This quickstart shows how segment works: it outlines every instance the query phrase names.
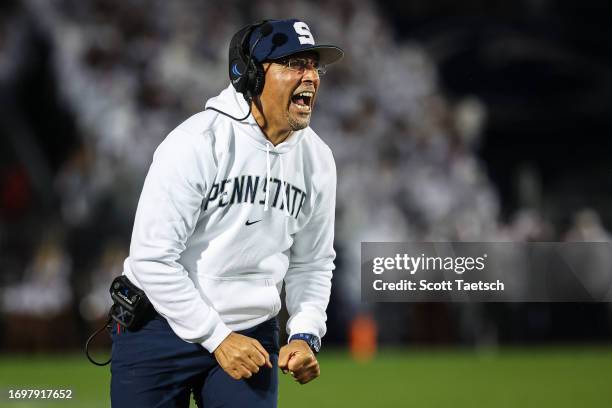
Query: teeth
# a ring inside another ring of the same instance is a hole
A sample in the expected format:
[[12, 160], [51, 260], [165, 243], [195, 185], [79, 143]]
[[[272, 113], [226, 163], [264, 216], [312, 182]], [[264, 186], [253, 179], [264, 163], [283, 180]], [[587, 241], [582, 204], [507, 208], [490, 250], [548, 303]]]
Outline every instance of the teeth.
[[306, 112], [310, 112], [311, 110], [309, 103], [312, 99], [314, 95], [314, 93], [310, 91], [304, 91], [293, 95], [296, 97], [303, 97], [311, 99], [308, 101], [304, 101], [305, 103], [306, 104], [301, 104], [293, 103], [298, 109]]
[[298, 109], [306, 111], [310, 111], [310, 106], [306, 105], [301, 105], [293, 103], [295, 104], [292, 104], [298, 108]]

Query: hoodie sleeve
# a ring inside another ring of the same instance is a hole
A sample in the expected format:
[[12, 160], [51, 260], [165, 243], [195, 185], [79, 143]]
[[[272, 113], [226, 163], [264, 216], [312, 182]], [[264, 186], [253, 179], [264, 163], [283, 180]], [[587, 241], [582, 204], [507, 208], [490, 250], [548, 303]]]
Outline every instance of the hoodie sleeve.
[[320, 178], [324, 183], [316, 199], [313, 214], [306, 226], [295, 235], [293, 244], [291, 248], [289, 268], [285, 278], [286, 302], [290, 318], [287, 324], [287, 331], [290, 336], [297, 333], [308, 333], [323, 337], [326, 332], [326, 309], [329, 301], [331, 286], [332, 271], [334, 267], [335, 252], [333, 248], [336, 192], [336, 171], [333, 158], [329, 152], [331, 166], [328, 174], [324, 174]]
[[195, 227], [200, 214], [201, 205], [206, 188], [206, 173], [214, 172], [212, 148], [211, 144], [206, 142], [211, 136], [207, 134], [193, 134], [180, 130], [174, 130], [158, 147], [145, 180], [137, 209], [130, 248], [127, 273], [145, 292], [156, 310], [167, 319], [174, 332], [187, 342], [199, 343], [212, 353], [231, 331], [221, 320], [217, 312], [205, 303], [185, 269], [178, 261]]

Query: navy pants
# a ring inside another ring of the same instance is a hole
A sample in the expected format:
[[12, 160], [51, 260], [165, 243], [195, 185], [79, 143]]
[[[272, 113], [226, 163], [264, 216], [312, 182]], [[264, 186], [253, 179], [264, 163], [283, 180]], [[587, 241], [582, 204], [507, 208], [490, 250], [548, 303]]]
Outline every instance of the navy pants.
[[278, 371], [279, 327], [275, 318], [254, 327], [237, 333], [257, 339], [269, 353], [273, 368], [261, 367], [259, 372], [248, 379], [234, 380], [219, 366], [214, 356], [200, 345], [185, 342], [174, 333], [165, 319], [158, 315], [139, 330], [134, 332], [126, 331], [121, 327], [119, 331], [115, 322], [112, 330], [111, 401], [113, 408], [164, 407], [182, 407], [187, 408], [192, 394], [198, 406], [206, 408], [236, 408], [240, 407], [269, 408], [277, 406], [278, 388]]

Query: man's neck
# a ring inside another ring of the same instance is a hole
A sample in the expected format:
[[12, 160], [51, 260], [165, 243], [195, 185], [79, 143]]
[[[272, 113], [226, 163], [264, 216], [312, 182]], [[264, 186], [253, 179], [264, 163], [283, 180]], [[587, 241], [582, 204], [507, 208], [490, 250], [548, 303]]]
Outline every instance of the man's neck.
[[277, 126], [266, 118], [260, 110], [257, 104], [253, 103], [252, 110], [253, 117], [268, 140], [275, 146], [283, 142], [288, 138], [292, 131], [289, 129], [283, 127]]

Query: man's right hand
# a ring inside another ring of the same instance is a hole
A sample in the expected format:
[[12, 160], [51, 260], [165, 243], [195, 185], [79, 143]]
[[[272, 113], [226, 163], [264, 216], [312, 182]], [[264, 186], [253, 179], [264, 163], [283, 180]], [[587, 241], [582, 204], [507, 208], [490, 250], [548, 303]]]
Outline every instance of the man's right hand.
[[272, 368], [272, 364], [268, 353], [260, 343], [255, 339], [236, 333], [232, 332], [223, 340], [213, 353], [218, 363], [228, 375], [237, 380], [244, 378], [249, 378], [258, 372], [260, 367], [265, 366]]

